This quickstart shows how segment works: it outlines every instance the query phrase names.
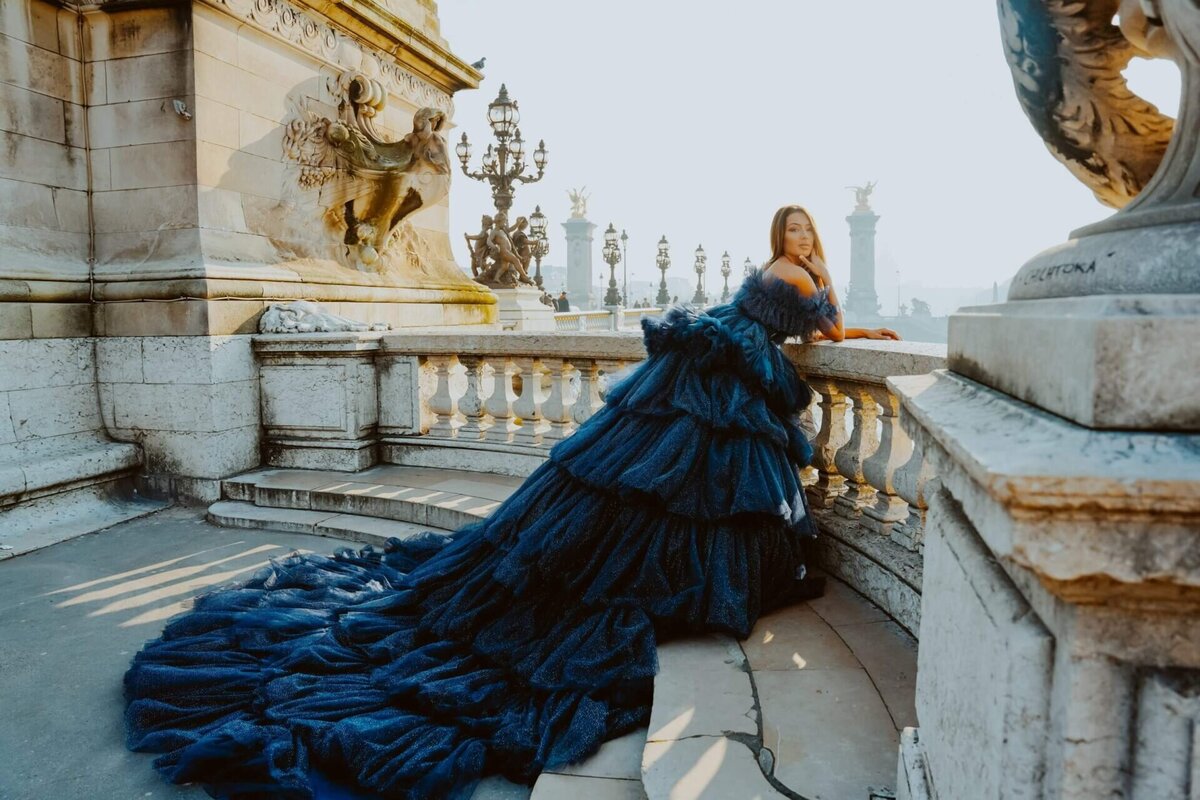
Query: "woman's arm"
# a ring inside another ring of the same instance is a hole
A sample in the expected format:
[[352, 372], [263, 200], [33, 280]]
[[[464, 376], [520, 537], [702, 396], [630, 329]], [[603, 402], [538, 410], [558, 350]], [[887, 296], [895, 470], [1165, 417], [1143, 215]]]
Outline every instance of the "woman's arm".
[[[844, 328], [844, 339], [854, 339], [901, 340], [900, 335], [893, 330], [885, 328], [870, 329], [862, 328]], [[819, 333], [814, 335], [810, 341], [817, 341], [828, 338]]]

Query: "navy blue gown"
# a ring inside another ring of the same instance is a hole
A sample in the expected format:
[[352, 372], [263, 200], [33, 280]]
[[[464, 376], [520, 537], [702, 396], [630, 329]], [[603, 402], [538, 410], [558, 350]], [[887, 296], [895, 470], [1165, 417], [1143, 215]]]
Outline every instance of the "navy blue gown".
[[137, 654], [125, 677], [127, 744], [133, 750], [160, 753], [153, 765], [172, 783], [197, 782], [215, 798], [468, 798], [481, 776], [491, 774], [530, 784], [543, 769], [579, 761], [605, 741], [648, 724], [657, 641], [682, 632], [718, 631], [745, 638], [761, 612], [805, 595], [805, 545], [814, 534], [798, 472], [813, 452], [797, 423], [812, 394], [778, 346], [788, 335], [808, 336], [836, 312], [823, 293], [804, 299], [788, 284], [760, 271], [748, 277], [731, 302], [700, 311], [681, 305], [642, 323], [649, 357], [610, 389], [604, 407], [564, 441], [491, 516], [448, 535], [434, 533], [328, 556], [294, 554], [274, 561], [246, 583], [205, 594]]

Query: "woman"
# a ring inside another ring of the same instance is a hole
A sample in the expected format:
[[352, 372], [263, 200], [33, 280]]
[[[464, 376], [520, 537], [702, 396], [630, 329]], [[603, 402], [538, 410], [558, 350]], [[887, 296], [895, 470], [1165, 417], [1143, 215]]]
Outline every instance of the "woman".
[[530, 783], [542, 769], [579, 761], [604, 742], [648, 723], [657, 640], [686, 631], [722, 631], [744, 639], [763, 610], [821, 593], [821, 582], [806, 573], [806, 543], [815, 533], [797, 471], [813, 454], [796, 420], [812, 393], [777, 346], [788, 336], [896, 338], [891, 331], [845, 330], [816, 230], [805, 210], [791, 205], [777, 212], [772, 228], [772, 262], [746, 279], [732, 302], [704, 310], [674, 306], [660, 319], [642, 318], [648, 358], [610, 389], [605, 406], [551, 451], [548, 458], [490, 517], [445, 536], [433, 533], [389, 542], [384, 552], [341, 550], [333, 557], [292, 555], [274, 562], [244, 585], [207, 594], [138, 654], [125, 677], [129, 747], [162, 754], [154, 764], [170, 781], [202, 783], [217, 798], [468, 797], [483, 773]]

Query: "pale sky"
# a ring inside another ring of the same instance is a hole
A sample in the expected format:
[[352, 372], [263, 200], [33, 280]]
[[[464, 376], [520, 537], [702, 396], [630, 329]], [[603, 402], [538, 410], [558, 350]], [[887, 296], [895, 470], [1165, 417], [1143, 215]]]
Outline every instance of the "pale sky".
[[[1066, 239], [1070, 230], [1113, 213], [1051, 156], [1018, 106], [1001, 46], [994, 2], [947, 0], [913, 5], [889, 0], [747, 0], [737, 3], [672, 0], [609, 0], [602, 4], [555, 0], [440, 0], [439, 17], [452, 51], [468, 62], [488, 57], [480, 90], [457, 93], [452, 146], [466, 130], [473, 145], [472, 170], [492, 137], [484, 114], [503, 82], [518, 103], [528, 152], [545, 139], [551, 158], [544, 181], [518, 188], [514, 212], [528, 215], [538, 203], [550, 218], [551, 252], [544, 263], [565, 265], [565, 239], [559, 224], [569, 216], [568, 188], [587, 186], [589, 218], [598, 225], [593, 260], [600, 268], [600, 235], [610, 221], [629, 232], [629, 277], [656, 281], [655, 244], [664, 233], [672, 245], [672, 276], [690, 277], [697, 243], [708, 252], [708, 287], [719, 286], [719, 255], [728, 249], [737, 275], [748, 255], [758, 264], [767, 259], [769, 219], [780, 204], [800, 203], [814, 212], [838, 286], [848, 281], [849, 241], [846, 217], [855, 203], [848, 185], [879, 181], [871, 200], [878, 215], [877, 286], [885, 314], [894, 311], [896, 279], [933, 286], [987, 286], [1010, 277], [1029, 256]], [[457, 172], [451, 191], [451, 236], [459, 264], [468, 264], [462, 233], [475, 230], [492, 205], [488, 187]], [[1172, 115], [1177, 109], [1180, 73], [1170, 62], [1135, 61], [1129, 75], [1135, 89]]]

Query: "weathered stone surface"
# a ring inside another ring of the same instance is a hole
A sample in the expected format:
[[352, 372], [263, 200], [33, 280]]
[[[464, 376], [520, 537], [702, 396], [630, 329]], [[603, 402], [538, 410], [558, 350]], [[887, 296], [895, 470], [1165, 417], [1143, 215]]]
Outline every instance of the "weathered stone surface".
[[1044, 749], [1050, 718], [1050, 683], [1055, 642], [981, 541], [954, 501], [943, 492], [931, 497], [926, 532], [925, 600], [922, 619], [917, 684], [917, 713], [921, 722], [922, 747], [939, 793], [949, 797], [1005, 798], [1041, 796], [1046, 765]]
[[892, 786], [898, 736], [886, 708], [866, 671], [862, 668], [754, 672], [763, 718], [763, 746], [771, 750], [775, 758], [775, 777], [791, 789], [807, 797], [825, 799], [866, 797], [870, 787]]
[[787, 796], [775, 790], [764, 777], [758, 764], [748, 746], [722, 736], [698, 736], [690, 739], [667, 741], [653, 741], [647, 744], [643, 757], [642, 775], [644, 789], [649, 800], [728, 800], [733, 797], [742, 800], [781, 800]]
[[1141, 430], [1200, 431], [1200, 370], [1196, 369], [1195, 343], [1200, 337], [1200, 295], [1119, 295], [1013, 301], [1005, 304], [963, 308], [950, 318], [950, 369], [1085, 426]]
[[757, 735], [757, 715], [749, 677], [744, 668], [744, 657], [736, 642], [726, 637], [711, 635], [676, 640], [662, 644], [658, 649], [659, 668], [654, 680], [654, 700], [648, 735], [649, 742], [666, 742], [697, 736], [721, 736], [735, 732]]
[[1094, 431], [1071, 424], [956, 374], [938, 371], [929, 376], [895, 378], [888, 381], [903, 397], [907, 425], [942, 482], [961, 505], [994, 556], [1033, 570], [1059, 592], [1078, 597], [1094, 596], [1110, 601], [1119, 593], [1157, 595], [1163, 600], [1194, 603], [1200, 600], [1200, 547], [1196, 546], [1196, 519], [1200, 519], [1200, 436], [1183, 434]]
[[645, 800], [646, 796], [640, 780], [579, 776], [550, 773], [543, 773], [538, 779], [529, 800], [580, 800], [584, 798], [599, 800]]

